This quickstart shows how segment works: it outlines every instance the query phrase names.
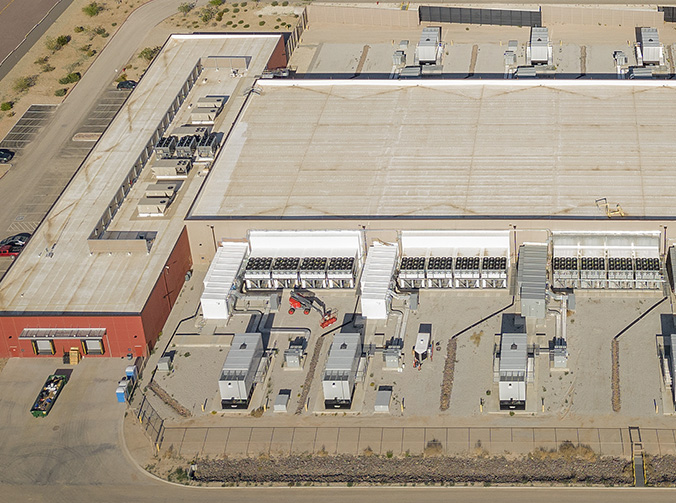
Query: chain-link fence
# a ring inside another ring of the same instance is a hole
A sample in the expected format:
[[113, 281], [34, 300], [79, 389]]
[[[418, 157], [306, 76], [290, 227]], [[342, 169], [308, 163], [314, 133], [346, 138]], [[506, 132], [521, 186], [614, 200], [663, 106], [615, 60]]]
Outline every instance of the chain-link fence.
[[150, 403], [147, 399], [146, 394], [142, 395], [140, 406], [136, 412], [136, 417], [147, 435], [155, 447], [159, 450], [162, 440], [164, 429], [164, 421]]

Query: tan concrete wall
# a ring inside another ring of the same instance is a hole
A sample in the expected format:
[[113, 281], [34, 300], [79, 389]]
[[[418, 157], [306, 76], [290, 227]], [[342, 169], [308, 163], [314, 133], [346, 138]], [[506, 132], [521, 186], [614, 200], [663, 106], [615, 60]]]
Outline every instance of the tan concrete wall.
[[[186, 221], [192, 256], [195, 264], [209, 264], [215, 255], [216, 243], [225, 240], [239, 240], [246, 239], [248, 230], [305, 230], [309, 229], [324, 230], [365, 230], [367, 245], [378, 239], [387, 242], [396, 242], [399, 230], [515, 230], [516, 235], [512, 235], [512, 255], [518, 246], [525, 242], [542, 242], [547, 240], [549, 230], [562, 231], [591, 231], [604, 232], [627, 231], [660, 231], [664, 234], [664, 228], [672, 222], [611, 219], [601, 218], [597, 220], [519, 220], [471, 219], [361, 220], [352, 219], [340, 220], [311, 220], [303, 221], [281, 220], [236, 220]], [[665, 242], [670, 244], [676, 241], [676, 224], [668, 228]]]
[[558, 6], [554, 5], [542, 5], [541, 9], [543, 26], [558, 24], [565, 24], [603, 26], [619, 26], [658, 27], [664, 23], [663, 13], [656, 10], [639, 10], [590, 7]]
[[307, 8], [309, 23], [352, 24], [370, 26], [395, 27], [417, 27], [419, 24], [418, 10], [405, 10], [381, 8], [355, 7], [347, 7], [339, 6], [310, 4]]

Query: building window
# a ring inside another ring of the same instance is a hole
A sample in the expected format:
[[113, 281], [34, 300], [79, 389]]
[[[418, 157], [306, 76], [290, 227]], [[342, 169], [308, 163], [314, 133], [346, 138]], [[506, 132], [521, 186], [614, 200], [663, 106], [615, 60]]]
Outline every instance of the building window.
[[82, 341], [83, 353], [86, 355], [104, 355], [104, 348], [103, 343], [101, 339], [85, 339]]
[[32, 342], [34, 353], [38, 355], [51, 355], [55, 354], [55, 350], [53, 341], [41, 339], [37, 339]]

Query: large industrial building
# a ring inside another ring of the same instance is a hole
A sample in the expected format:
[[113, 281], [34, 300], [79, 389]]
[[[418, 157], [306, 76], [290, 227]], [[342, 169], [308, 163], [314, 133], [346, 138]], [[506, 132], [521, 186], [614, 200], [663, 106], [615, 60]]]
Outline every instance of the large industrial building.
[[[550, 281], [563, 288], [616, 289], [661, 289], [664, 285], [664, 260], [674, 234], [671, 223], [676, 212], [673, 133], [676, 117], [671, 81], [621, 80], [359, 80], [260, 79], [263, 70], [287, 65], [283, 39], [276, 35], [173, 35], [0, 285], [0, 356], [53, 355], [80, 345], [88, 353], [108, 356], [143, 355], [153, 346], [192, 264], [210, 265], [223, 243], [240, 243], [219, 254], [208, 275], [203, 303], [206, 318], [227, 319], [229, 296], [245, 282], [254, 290], [310, 284], [322, 288], [371, 288], [361, 306], [367, 319], [387, 317], [389, 290], [409, 280], [414, 288], [508, 288], [522, 243], [547, 244]], [[189, 166], [182, 160], [168, 178], [180, 182], [179, 189], [159, 185], [168, 172], [151, 169], [159, 156], [186, 159], [179, 151], [186, 148]], [[171, 132], [184, 124], [209, 125], [209, 136], [192, 139]], [[370, 253], [382, 257], [377, 267], [365, 267]], [[213, 160], [200, 149], [216, 149]]]

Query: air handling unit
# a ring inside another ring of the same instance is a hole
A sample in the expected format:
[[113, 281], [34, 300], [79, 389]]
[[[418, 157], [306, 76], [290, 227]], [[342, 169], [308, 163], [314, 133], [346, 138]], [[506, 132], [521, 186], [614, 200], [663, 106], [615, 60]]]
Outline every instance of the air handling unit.
[[222, 409], [244, 409], [248, 407], [254, 387], [256, 373], [263, 357], [264, 350], [262, 337], [260, 333], [250, 333], [246, 334], [237, 334], [233, 337], [231, 346], [221, 372], [219, 382], [219, 386], [221, 398]]
[[427, 27], [423, 28], [419, 43], [416, 49], [416, 56], [420, 65], [436, 65], [440, 59], [441, 53], [441, 27]]
[[518, 259], [518, 272], [517, 277], [519, 292], [521, 315], [526, 318], [541, 319], [545, 319], [546, 311], [547, 267], [548, 253], [548, 245], [536, 243], [534, 244], [525, 244], [520, 247]]
[[181, 159], [171, 158], [169, 159], [159, 159], [154, 162], [152, 166], [152, 171], [157, 180], [162, 180], [185, 179], [192, 167], [192, 163], [191, 159]]
[[356, 381], [358, 367], [362, 352], [362, 336], [357, 333], [339, 333], [334, 336], [333, 342], [330, 348], [322, 379], [325, 408], [351, 408], [352, 398]]
[[656, 28], [650, 28], [644, 27], [640, 29], [640, 38], [639, 43], [636, 48], [637, 55], [637, 59], [640, 65], [664, 65], [663, 45], [660, 43], [658, 31]]
[[549, 41], [548, 29], [544, 27], [532, 27], [530, 41], [527, 47], [527, 61], [533, 65], [552, 65], [552, 48]]
[[225, 242], [219, 247], [203, 281], [204, 289], [200, 299], [204, 320], [228, 320], [234, 309], [237, 294], [240, 286], [239, 276], [248, 248], [248, 244], [240, 242]]

